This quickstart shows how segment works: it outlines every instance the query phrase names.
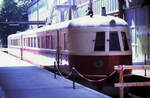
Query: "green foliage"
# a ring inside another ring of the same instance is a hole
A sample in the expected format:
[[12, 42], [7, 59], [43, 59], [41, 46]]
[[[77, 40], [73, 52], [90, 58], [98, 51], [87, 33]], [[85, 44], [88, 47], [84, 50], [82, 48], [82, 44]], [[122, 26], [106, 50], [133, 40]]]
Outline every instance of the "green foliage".
[[[16, 2], [13, 0], [3, 0], [3, 2], [0, 8], [1, 8], [0, 13], [0, 20], [1, 22], [14, 21], [26, 21], [28, 20], [27, 11], [28, 6], [31, 2], [31, 0], [21, 0]], [[23, 31], [27, 29], [28, 27], [28, 25], [24, 25], [12, 26], [8, 24], [0, 24], [0, 40], [2, 40], [2, 43], [6, 45], [7, 43], [7, 39], [8, 35], [15, 33], [18, 31]]]

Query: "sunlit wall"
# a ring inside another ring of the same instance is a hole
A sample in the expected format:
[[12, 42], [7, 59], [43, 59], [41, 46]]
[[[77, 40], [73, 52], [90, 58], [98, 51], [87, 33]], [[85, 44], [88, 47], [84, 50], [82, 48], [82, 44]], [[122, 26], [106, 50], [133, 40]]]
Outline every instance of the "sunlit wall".
[[150, 23], [149, 14], [150, 10], [148, 6], [143, 6], [142, 8], [142, 5], [143, 1], [141, 0], [130, 0], [133, 2], [128, 2], [128, 5], [125, 11], [126, 19], [129, 25], [130, 34], [131, 38], [132, 46], [133, 61], [136, 62], [141, 62], [141, 63], [145, 61], [146, 60], [150, 59], [150, 29], [149, 25]]

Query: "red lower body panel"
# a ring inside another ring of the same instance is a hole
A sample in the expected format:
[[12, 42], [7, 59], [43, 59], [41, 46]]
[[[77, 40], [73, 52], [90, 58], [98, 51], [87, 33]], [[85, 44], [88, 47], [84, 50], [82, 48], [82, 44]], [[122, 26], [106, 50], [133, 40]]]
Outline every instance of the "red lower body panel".
[[131, 64], [132, 60], [132, 56], [130, 55], [126, 55], [120, 56], [122, 55], [116, 56], [84, 56], [70, 55], [69, 58], [69, 65], [74, 66], [75, 66], [75, 67], [79, 72], [83, 74], [96, 75], [107, 75], [113, 72], [114, 70], [114, 66], [117, 65], [124, 65], [127, 64], [125, 65], [129, 64], [127, 65]]

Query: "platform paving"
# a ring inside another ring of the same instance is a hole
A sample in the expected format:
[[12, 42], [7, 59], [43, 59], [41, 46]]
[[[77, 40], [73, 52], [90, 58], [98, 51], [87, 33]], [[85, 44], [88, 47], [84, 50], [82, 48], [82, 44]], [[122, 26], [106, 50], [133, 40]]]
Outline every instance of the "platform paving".
[[0, 98], [111, 98], [108, 96], [81, 85], [76, 83], [76, 87], [74, 90], [72, 87], [72, 81], [63, 78], [59, 76], [57, 76], [57, 79], [54, 79], [54, 77], [53, 73], [23, 61], [11, 56], [8, 54], [1, 52], [0, 53], [0, 95], [1, 97]]

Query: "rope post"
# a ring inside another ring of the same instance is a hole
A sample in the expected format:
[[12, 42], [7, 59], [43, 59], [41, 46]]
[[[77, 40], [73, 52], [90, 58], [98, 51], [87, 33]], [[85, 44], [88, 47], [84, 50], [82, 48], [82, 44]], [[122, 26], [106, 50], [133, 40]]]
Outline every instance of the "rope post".
[[[123, 76], [124, 72], [123, 67], [122, 65], [118, 65], [120, 66], [120, 83], [123, 83], [124, 81]], [[124, 98], [124, 87], [120, 87], [120, 98]]]
[[56, 62], [54, 62], [54, 79], [56, 79]]
[[72, 69], [73, 79], [73, 89], [75, 89], [75, 81], [76, 77], [75, 76], [75, 67], [73, 65]]
[[143, 75], [147, 76], [147, 72], [145, 68], [145, 74]]
[[[144, 64], [146, 65], [146, 54], [145, 52]], [[145, 71], [145, 75], [144, 73], [145, 77], [147, 75], [146, 68], [144, 69]]]

